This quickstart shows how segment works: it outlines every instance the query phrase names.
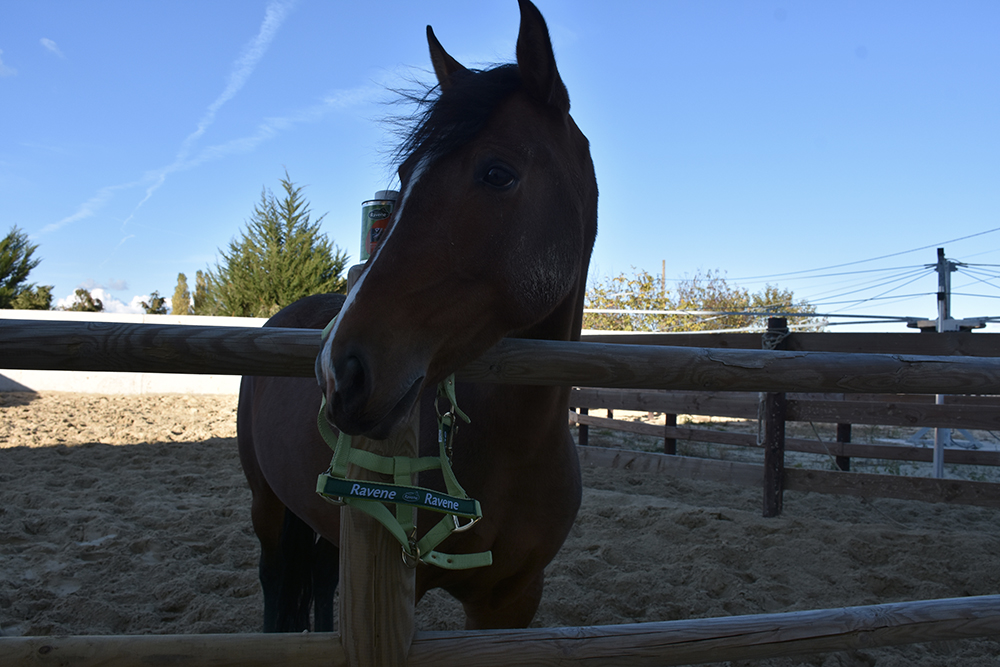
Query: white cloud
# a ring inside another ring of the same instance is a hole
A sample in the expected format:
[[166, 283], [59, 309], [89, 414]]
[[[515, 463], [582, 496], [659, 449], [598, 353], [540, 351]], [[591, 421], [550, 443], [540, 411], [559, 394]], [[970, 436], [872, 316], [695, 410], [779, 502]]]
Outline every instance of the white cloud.
[[[146, 312], [141, 303], [149, 301], [150, 295], [141, 295], [133, 296], [128, 303], [116, 297], [103, 287], [89, 287], [97, 284], [91, 278], [81, 283], [80, 288], [88, 290], [94, 299], [98, 299], [103, 303], [104, 312], [118, 314], [142, 314]], [[55, 304], [55, 308], [69, 308], [75, 301], [75, 291], [65, 297], [58, 299]], [[166, 303], [169, 309], [171, 299], [167, 298]]]
[[116, 299], [115, 300], [117, 303], [113, 306], [118, 309], [109, 312], [128, 313], [134, 313], [141, 314], [145, 312], [145, 311], [141, 303], [149, 301], [149, 295], [140, 295], [136, 296], [133, 296], [131, 300], [127, 305]]
[[[13, 68], [8, 66], [3, 63], [2, 58], [0, 58], [0, 77], [11, 76], [16, 75], [17, 71]], [[3, 51], [0, 49], [0, 56], [2, 56]]]
[[[250, 41], [234, 64], [228, 83], [222, 94], [209, 106], [194, 132], [183, 141], [174, 163], [165, 167], [147, 172], [141, 179], [132, 182], [104, 187], [88, 200], [79, 206], [76, 212], [44, 227], [38, 235], [54, 232], [67, 225], [92, 216], [108, 202], [117, 191], [147, 185], [146, 193], [123, 223], [123, 228], [132, 219], [137, 211], [165, 181], [167, 175], [183, 168], [189, 168], [206, 161], [202, 159], [189, 163], [187, 159], [194, 144], [214, 120], [217, 111], [241, 89], [261, 59], [292, 6], [293, 2], [272, 0], [266, 10], [264, 19], [256, 37]], [[42, 39], [42, 45], [55, 53], [62, 54], [52, 40]], [[0, 60], [0, 76], [16, 74], [16, 70], [4, 66]]]
[[[141, 302], [143, 298], [135, 297], [132, 304], [126, 304], [112, 295], [102, 287], [87, 287], [94, 284], [94, 280], [88, 280], [81, 284], [80, 288], [88, 290], [94, 299], [98, 299], [102, 302], [105, 312], [114, 313], [140, 313], [144, 312], [141, 307], [135, 303], [136, 298]], [[56, 301], [55, 308], [69, 308], [76, 301], [75, 290], [74, 292]]]
[[120, 291], [128, 289], [128, 284], [126, 280], [110, 279], [104, 283], [100, 283], [90, 277], [80, 283], [78, 287], [92, 292], [96, 289], [111, 291]]
[[40, 43], [44, 48], [61, 58], [65, 58], [65, 56], [54, 41], [50, 39], [46, 38], [41, 38]]
[[165, 182], [170, 174], [195, 168], [205, 163], [231, 156], [251, 152], [260, 144], [303, 123], [315, 122], [332, 112], [368, 103], [384, 93], [384, 87], [373, 83], [354, 88], [334, 91], [325, 95], [316, 103], [282, 117], [265, 118], [250, 135], [195, 150], [195, 145], [213, 122], [219, 109], [239, 92], [261, 59], [292, 6], [292, 2], [273, 0], [268, 7], [258, 33], [246, 46], [233, 65], [226, 88], [209, 106], [193, 132], [184, 139], [172, 164], [145, 172], [141, 179], [128, 183], [102, 188], [90, 199], [79, 206], [76, 212], [43, 228], [38, 235], [54, 232], [67, 225], [92, 216], [120, 190], [145, 186], [145, 193], [122, 223], [123, 230], [127, 227], [139, 210]]
[[291, 8], [292, 3], [273, 0], [268, 6], [257, 36], [248, 43], [243, 52], [234, 64], [226, 87], [220, 95], [208, 108], [194, 132], [184, 140], [177, 157], [177, 162], [183, 161], [189, 153], [194, 142], [201, 137], [214, 120], [217, 112], [223, 105], [235, 96], [248, 80], [270, 44]]
[[283, 132], [303, 123], [317, 122], [331, 112], [371, 102], [384, 93], [384, 89], [373, 84], [366, 84], [353, 89], [339, 90], [324, 96], [320, 102], [285, 116], [266, 118], [257, 126], [253, 134], [232, 140], [227, 143], [207, 146], [184, 163], [176, 163], [167, 169], [172, 171], [193, 168], [201, 164], [223, 158], [229, 155], [247, 153], [253, 150], [260, 144]]
[[104, 187], [95, 195], [79, 206], [76, 212], [71, 215], [46, 226], [37, 233], [40, 235], [50, 233], [56, 231], [66, 225], [77, 221], [83, 219], [91, 217], [110, 200], [116, 191], [130, 188], [140, 184], [142, 181]]
[[[148, 296], [134, 296], [128, 304], [113, 296], [102, 289], [98, 289], [91, 293], [96, 298], [100, 298], [104, 304], [104, 308], [105, 312], [121, 314], [141, 314], [145, 312], [141, 305], [144, 300], [148, 300]], [[98, 297], [98, 293], [103, 296]]]
[[194, 145], [214, 121], [218, 110], [238, 93], [252, 74], [291, 9], [293, 2], [273, 0], [266, 9], [265, 16], [258, 33], [247, 45], [234, 64], [226, 87], [216, 100], [211, 103], [194, 131], [183, 141], [173, 164], [166, 166], [147, 176], [153, 176], [153, 183], [147, 189], [146, 193], [123, 223], [123, 228], [128, 224], [137, 212], [165, 182], [167, 175], [187, 167], [186, 163]]

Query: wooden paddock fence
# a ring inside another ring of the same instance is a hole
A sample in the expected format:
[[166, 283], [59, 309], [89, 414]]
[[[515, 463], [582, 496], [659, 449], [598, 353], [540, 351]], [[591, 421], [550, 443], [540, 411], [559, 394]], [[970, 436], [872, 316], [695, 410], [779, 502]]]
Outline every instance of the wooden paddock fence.
[[[831, 455], [840, 471], [849, 471], [851, 457], [920, 461], [932, 460], [933, 451], [926, 448], [851, 444], [852, 424], [979, 429], [1000, 429], [1000, 397], [961, 394], [991, 394], [972, 385], [949, 392], [894, 392], [866, 395], [858, 393], [788, 393], [769, 390], [765, 393], [666, 391], [630, 391], [590, 388], [575, 392], [573, 402], [582, 412], [571, 417], [579, 426], [580, 444], [587, 444], [588, 427], [594, 426], [663, 437], [665, 454], [675, 455], [678, 440], [763, 448], [764, 466], [718, 462], [713, 460], [679, 461], [676, 467], [658, 459], [613, 457], [614, 465], [638, 466], [703, 479], [719, 478], [735, 483], [763, 487], [764, 515], [775, 516], [781, 512], [784, 489], [875, 497], [885, 497], [1000, 507], [1000, 485], [983, 482], [862, 474], [842, 475], [830, 470], [784, 468], [785, 450]], [[765, 334], [639, 334], [626, 336], [630, 344], [647, 345], [694, 346], [713, 349], [746, 350], [769, 346], [788, 351], [870, 355], [875, 354], [977, 358], [985, 362], [1000, 357], [1000, 335], [953, 332], [938, 334], [857, 334], [789, 333], [782, 318], [771, 318]], [[677, 414], [760, 419], [761, 441], [755, 435], [677, 427]], [[785, 423], [791, 421], [836, 423], [836, 442], [785, 437]], [[604, 419], [586, 414], [592, 408], [622, 409], [664, 413], [665, 426]], [[941, 464], [1000, 465], [1000, 453], [944, 450]], [[621, 341], [621, 335], [597, 334], [588, 339], [598, 341]], [[934, 394], [945, 394], [942, 405], [936, 405]]]
[[[409, 630], [403, 632], [402, 660], [412, 665], [672, 665], [834, 651], [937, 640], [1000, 635], [1000, 595], [788, 613], [614, 626], [474, 632], [412, 633], [412, 602], [401, 595], [385, 609], [361, 603], [349, 607], [356, 618], [340, 618], [340, 627], [364, 628], [375, 614], [396, 617], [404, 628], [409, 605]], [[721, 349], [506, 340], [459, 373], [460, 380], [599, 387], [765, 392], [968, 393], [1000, 394], [1000, 359], [898, 354], [861, 354], [839, 351]], [[0, 368], [292, 376], [311, 377], [320, 336], [315, 330], [17, 321], [0, 322]], [[0, 638], [0, 664], [91, 665], [175, 664], [190, 667], [233, 665], [350, 665], [345, 642], [336, 632], [300, 635], [250, 635], [59, 637]], [[345, 542], [342, 562], [368, 552], [369, 545]]]
[[[777, 491], [790, 490], [1000, 507], [1000, 483], [865, 473], [848, 473], [851, 457], [901, 461], [930, 462], [933, 451], [927, 447], [851, 443], [851, 425], [880, 425], [1000, 430], [1000, 397], [948, 396], [944, 405], [934, 405], [934, 396], [908, 395], [847, 395], [788, 394], [785, 422], [816, 422], [837, 424], [836, 440], [785, 437], [778, 452], [791, 451], [829, 456], [840, 471], [783, 467], [782, 485]], [[676, 425], [677, 414], [756, 420], [759, 416], [760, 394], [733, 392], [688, 392], [583, 388], [574, 391], [571, 402], [581, 413], [570, 413], [570, 420], [578, 424], [578, 441], [586, 448], [590, 426], [663, 439], [663, 455], [611, 450], [617, 454], [616, 466], [641, 467], [666, 473], [757, 487], [763, 486], [763, 467], [759, 464], [677, 457], [677, 442], [700, 442], [760, 449], [759, 435], [713, 429], [709, 423], [697, 428]], [[948, 464], [1000, 466], [1000, 452], [945, 449], [944, 462]], [[611, 414], [618, 410], [664, 413], [665, 425], [594, 416], [588, 410], [604, 408]], [[606, 461], [611, 452], [600, 455]], [[672, 467], [671, 458], [679, 459]]]

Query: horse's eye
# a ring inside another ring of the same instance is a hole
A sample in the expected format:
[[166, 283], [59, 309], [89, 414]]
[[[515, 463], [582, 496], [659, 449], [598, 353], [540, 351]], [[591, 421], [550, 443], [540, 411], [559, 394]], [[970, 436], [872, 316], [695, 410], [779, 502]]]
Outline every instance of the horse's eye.
[[513, 173], [504, 167], [498, 166], [491, 166], [482, 177], [482, 181], [486, 184], [492, 187], [502, 189], [507, 188], [514, 184], [516, 179]]

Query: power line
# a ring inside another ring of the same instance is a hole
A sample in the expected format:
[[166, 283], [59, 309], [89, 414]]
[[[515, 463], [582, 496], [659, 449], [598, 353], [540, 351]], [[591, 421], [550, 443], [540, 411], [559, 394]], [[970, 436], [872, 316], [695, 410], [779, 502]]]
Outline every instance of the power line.
[[1000, 273], [977, 270], [967, 270], [963, 272], [977, 281], [989, 284], [986, 278], [996, 279], [1000, 278]]
[[827, 270], [835, 269], [889, 258], [938, 247], [995, 232], [1000, 231], [1000, 227], [977, 233], [912, 249], [871, 258], [807, 270], [757, 276], [753, 276], [745, 278], [735, 278], [732, 280], [757, 280], [767, 278], [786, 277]]
[[830, 313], [789, 312], [773, 311], [723, 311], [689, 310], [615, 309], [597, 309], [585, 308], [583, 313], [606, 314], [652, 315], [716, 316], [724, 316], [774, 317], [817, 318], [873, 318], [881, 320], [906, 321], [920, 319], [915, 317]]
[[[853, 276], [871, 273], [882, 273], [890, 271], [909, 270], [921, 268], [925, 268], [926, 265], [913, 265], [875, 269], [865, 269], [861, 270], [811, 275], [802, 277], [803, 280], [826, 278], [830, 277]], [[732, 279], [734, 282], [738, 280], [753, 280], [755, 277], [749, 278], [740, 278]], [[682, 282], [686, 279], [678, 278], [674, 282]], [[758, 278], [766, 278], [772, 276], [759, 276]], [[775, 274], [778, 275], [792, 275], [790, 274]], [[815, 269], [816, 272], [824, 269]], [[827, 267], [831, 269], [837, 267]]]
[[953, 295], [970, 297], [977, 298], [1000, 299], [1000, 295], [995, 295], [973, 294], [956, 292], [952, 292]]
[[810, 302], [810, 306], [822, 306], [826, 307], [844, 304], [848, 304], [855, 306], [868, 301], [902, 300], [920, 297], [931, 296], [935, 295], [935, 292], [918, 293], [901, 295], [871, 297], [866, 299], [856, 300], [832, 301]]
[[[908, 282], [895, 286], [890, 292], [894, 290], [910, 284], [932, 273], [932, 270], [922, 268], [919, 270], [897, 275], [876, 284], [869, 284], [849, 291], [836, 293], [825, 297], [827, 298], [820, 301], [825, 301], [831, 299], [841, 298], [849, 295], [872, 290], [906, 280]], [[876, 298], [888, 292], [884, 292], [871, 298]], [[821, 296], [826, 296], [823, 294], [818, 294], [815, 298]], [[872, 299], [863, 299], [858, 302], [861, 302]]]

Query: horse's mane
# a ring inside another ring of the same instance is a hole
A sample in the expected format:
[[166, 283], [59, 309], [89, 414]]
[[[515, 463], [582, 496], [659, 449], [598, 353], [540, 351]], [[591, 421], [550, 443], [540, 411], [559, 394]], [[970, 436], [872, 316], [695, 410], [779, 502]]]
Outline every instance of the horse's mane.
[[506, 97], [520, 89], [522, 81], [516, 64], [505, 64], [482, 70], [471, 69], [459, 72], [452, 76], [452, 84], [446, 90], [437, 85], [422, 92], [397, 91], [402, 101], [417, 104], [417, 111], [411, 115], [391, 119], [402, 141], [392, 153], [392, 159], [397, 165], [412, 155], [430, 156], [434, 159], [447, 154], [471, 141], [485, 125], [492, 113]]

